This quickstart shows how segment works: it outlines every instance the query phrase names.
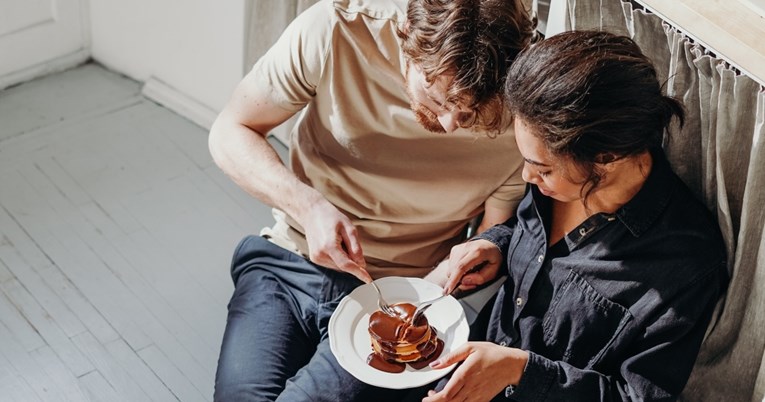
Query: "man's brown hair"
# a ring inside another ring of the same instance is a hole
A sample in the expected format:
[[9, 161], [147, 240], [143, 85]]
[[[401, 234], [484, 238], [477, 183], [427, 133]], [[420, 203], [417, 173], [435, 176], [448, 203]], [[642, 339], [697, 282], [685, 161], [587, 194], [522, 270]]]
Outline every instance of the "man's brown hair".
[[497, 133], [505, 128], [508, 122], [501, 94], [507, 71], [518, 53], [528, 45], [535, 36], [535, 25], [520, 0], [409, 0], [406, 25], [397, 32], [402, 41], [402, 50], [409, 60], [421, 68], [427, 81], [432, 83], [439, 75], [446, 74], [455, 76], [446, 96], [446, 103], [451, 105], [460, 104], [475, 112], [473, 120], [462, 124]]

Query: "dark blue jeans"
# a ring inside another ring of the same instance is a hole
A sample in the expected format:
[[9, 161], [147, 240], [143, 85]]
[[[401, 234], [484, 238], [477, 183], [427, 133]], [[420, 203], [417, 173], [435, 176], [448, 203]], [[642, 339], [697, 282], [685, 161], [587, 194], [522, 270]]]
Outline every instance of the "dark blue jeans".
[[389, 390], [367, 385], [358, 380], [339, 366], [329, 347], [327, 327], [331, 315], [341, 299], [362, 283], [353, 276], [321, 267], [260, 237], [250, 236], [242, 240], [234, 253], [231, 274], [236, 288], [228, 307], [228, 319], [223, 339], [216, 376], [215, 401], [227, 402], [244, 401], [282, 401], [289, 402], [312, 401], [400, 401], [407, 391]]

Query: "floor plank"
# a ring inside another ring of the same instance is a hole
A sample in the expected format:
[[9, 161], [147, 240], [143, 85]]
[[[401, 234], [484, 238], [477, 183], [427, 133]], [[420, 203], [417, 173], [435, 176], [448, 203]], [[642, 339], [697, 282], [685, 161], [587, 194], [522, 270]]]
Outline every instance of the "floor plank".
[[61, 122], [103, 112], [114, 106], [137, 97], [140, 92], [140, 84], [109, 72], [93, 64], [89, 64], [81, 67], [32, 81], [0, 92], [0, 121], [4, 121], [0, 128], [0, 140], [24, 134], [42, 127], [54, 125]]
[[64, 401], [74, 401], [72, 402], [87, 400], [86, 395], [79, 385], [76, 378], [72, 373], [61, 361], [57, 354], [51, 348], [46, 346], [30, 352], [30, 355], [45, 372], [56, 386], [59, 392], [59, 400]]
[[[0, 340], [0, 401], [68, 400], [73, 401], [212, 401], [216, 361], [226, 318], [226, 305], [233, 289], [228, 272], [232, 250], [243, 235], [255, 233], [272, 221], [270, 210], [235, 186], [214, 164], [207, 148], [207, 131], [139, 95], [140, 84], [93, 64], [89, 64], [0, 91], [0, 221]], [[287, 148], [270, 139], [284, 159]]]

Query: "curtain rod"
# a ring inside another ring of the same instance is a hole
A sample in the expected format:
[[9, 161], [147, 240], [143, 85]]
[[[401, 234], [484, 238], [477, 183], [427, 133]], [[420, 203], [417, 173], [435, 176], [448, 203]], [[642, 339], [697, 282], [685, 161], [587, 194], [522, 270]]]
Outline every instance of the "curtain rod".
[[[698, 26], [702, 22], [707, 22], [705, 28], [712, 28], [717, 31], [717, 37], [708, 34], [711, 40], [720, 40], [720, 35], [725, 37], [721, 39], [732, 38], [733, 45], [731, 51], [722, 51], [710, 45], [707, 40], [701, 39], [702, 33], [695, 33], [686, 27], [682, 27], [672, 16], [686, 17], [688, 13], [688, 5], [676, 0], [669, 2], [662, 0], [628, 0], [633, 7], [637, 6], [639, 10], [656, 15], [672, 28], [689, 38], [694, 45], [702, 49], [705, 53], [710, 54], [726, 63], [735, 73], [745, 75], [752, 79], [765, 88], [765, 46], [762, 42], [757, 46], [747, 43], [733, 34], [717, 26], [713, 22], [699, 17], [698, 13], [692, 21]], [[741, 62], [734, 61], [727, 53], [743, 54], [745, 54]], [[765, 27], [765, 20], [756, 16], [752, 21], [760, 21], [759, 28]], [[726, 10], [730, 11], [730, 8], [735, 1], [731, 1]], [[761, 62], [754, 61], [757, 57]], [[706, 0], [693, 0], [698, 2]]]

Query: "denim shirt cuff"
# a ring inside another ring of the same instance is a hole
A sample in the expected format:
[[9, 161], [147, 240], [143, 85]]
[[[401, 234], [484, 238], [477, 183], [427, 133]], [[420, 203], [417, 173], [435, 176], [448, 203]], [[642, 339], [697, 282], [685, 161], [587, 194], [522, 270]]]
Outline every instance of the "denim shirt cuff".
[[501, 225], [497, 225], [479, 234], [470, 240], [475, 240], [479, 239], [486, 240], [496, 245], [505, 258], [512, 236], [512, 230], [505, 226]]
[[520, 381], [518, 385], [506, 391], [505, 396], [511, 400], [526, 401], [544, 401], [553, 382], [557, 376], [558, 369], [556, 364], [552, 361], [533, 352], [529, 351], [529, 358]]

